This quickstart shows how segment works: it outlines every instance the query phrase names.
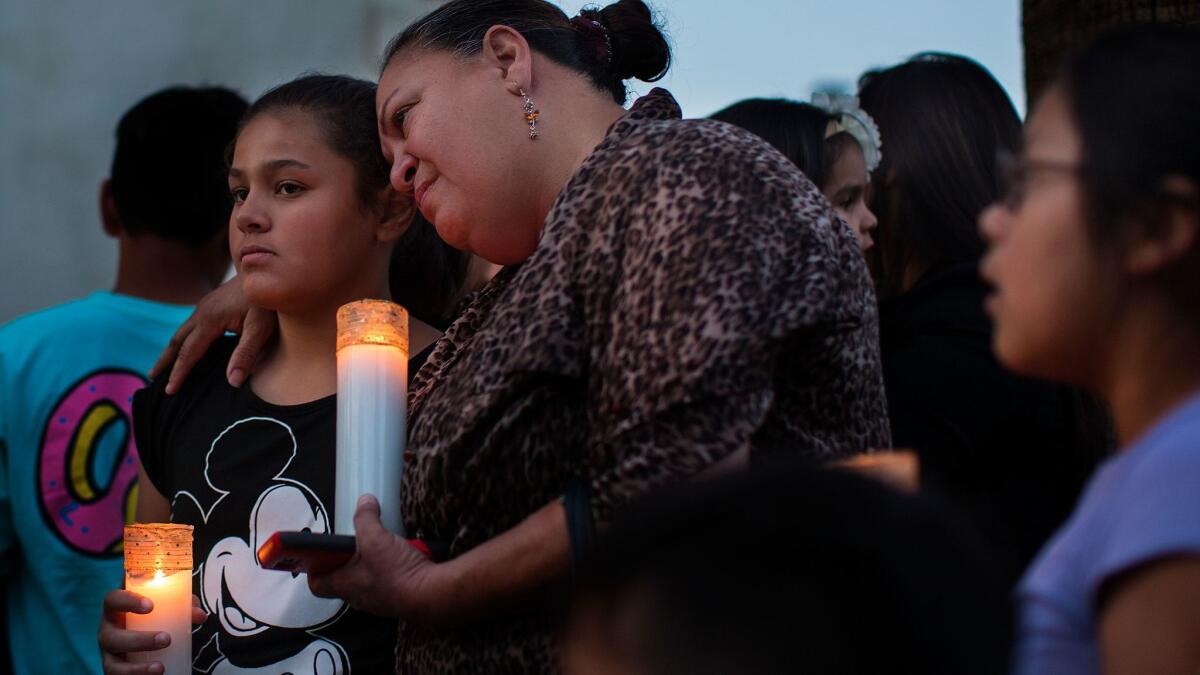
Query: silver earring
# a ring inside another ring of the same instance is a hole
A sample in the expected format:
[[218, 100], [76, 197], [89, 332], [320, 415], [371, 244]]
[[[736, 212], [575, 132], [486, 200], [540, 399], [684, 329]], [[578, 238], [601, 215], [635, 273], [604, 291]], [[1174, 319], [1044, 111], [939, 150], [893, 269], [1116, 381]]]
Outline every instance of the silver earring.
[[537, 123], [540, 116], [540, 111], [536, 110], [532, 101], [522, 89], [518, 87], [518, 91], [523, 100], [523, 106], [526, 120], [529, 126], [529, 135], [531, 140], [535, 140], [538, 136]]

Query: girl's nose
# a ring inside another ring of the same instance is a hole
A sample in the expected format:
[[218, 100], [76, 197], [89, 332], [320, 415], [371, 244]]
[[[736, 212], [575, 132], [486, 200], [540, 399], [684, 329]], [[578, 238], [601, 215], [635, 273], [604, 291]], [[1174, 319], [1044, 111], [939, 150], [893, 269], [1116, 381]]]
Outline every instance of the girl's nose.
[[875, 230], [878, 224], [878, 220], [876, 216], [870, 208], [864, 206], [865, 216], [863, 223], [863, 227], [865, 231], [870, 231]]
[[270, 229], [270, 221], [266, 214], [254, 203], [253, 204], [249, 198], [237, 207], [233, 217], [235, 224], [240, 231], [245, 234], [266, 232]]

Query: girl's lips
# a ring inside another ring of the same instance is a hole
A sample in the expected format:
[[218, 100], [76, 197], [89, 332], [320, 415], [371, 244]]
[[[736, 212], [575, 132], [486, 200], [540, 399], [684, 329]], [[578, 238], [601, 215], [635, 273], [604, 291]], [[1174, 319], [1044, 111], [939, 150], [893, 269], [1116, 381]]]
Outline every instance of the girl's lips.
[[248, 264], [255, 264], [264, 262], [271, 257], [275, 255], [274, 252], [263, 247], [251, 245], [243, 247], [240, 252], [240, 260], [243, 265]]
[[243, 265], [250, 265], [259, 264], [264, 262], [274, 255], [273, 253], [263, 251], [243, 254], [241, 261]]

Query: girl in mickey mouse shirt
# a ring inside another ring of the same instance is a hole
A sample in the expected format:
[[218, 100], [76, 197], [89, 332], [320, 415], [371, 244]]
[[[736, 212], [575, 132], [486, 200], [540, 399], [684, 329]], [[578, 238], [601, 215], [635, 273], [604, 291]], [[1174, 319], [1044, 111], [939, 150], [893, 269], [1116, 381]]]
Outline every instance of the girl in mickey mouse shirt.
[[[230, 247], [247, 300], [278, 313], [278, 340], [264, 355], [247, 387], [230, 388], [223, 369], [237, 341], [226, 337], [216, 344], [176, 396], [164, 394], [165, 377], [134, 397], [134, 429], [142, 463], [136, 520], [195, 525], [195, 568], [193, 586], [205, 618], [193, 632], [193, 671], [209, 673], [244, 672], [386, 672], [392, 669], [397, 623], [354, 611], [341, 600], [315, 597], [305, 577], [261, 568], [254, 554], [260, 544], [279, 529], [331, 532], [335, 463], [336, 309], [357, 298], [389, 298], [388, 267], [392, 249], [414, 216], [412, 201], [392, 190], [375, 135], [374, 84], [340, 76], [306, 76], [278, 87], [257, 100], [244, 117], [232, 154], [229, 182], [234, 204], [230, 225]], [[138, 595], [114, 590], [106, 599], [100, 642], [106, 673], [158, 673], [162, 665], [126, 663], [123, 653], [162, 648], [161, 635], [123, 630], [123, 611], [147, 611]], [[438, 337], [435, 330], [415, 320], [411, 322], [414, 354]]]

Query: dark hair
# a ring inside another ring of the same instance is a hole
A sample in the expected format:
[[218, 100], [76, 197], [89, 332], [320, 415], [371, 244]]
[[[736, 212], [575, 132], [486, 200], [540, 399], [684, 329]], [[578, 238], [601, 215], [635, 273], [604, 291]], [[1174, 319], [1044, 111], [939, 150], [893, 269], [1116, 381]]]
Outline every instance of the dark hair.
[[132, 236], [147, 234], [193, 246], [201, 245], [224, 231], [228, 224], [231, 206], [223, 153], [236, 134], [239, 120], [247, 108], [247, 102], [235, 92], [222, 87], [180, 87], [163, 89], [143, 99], [123, 115], [116, 129], [116, 146], [110, 171], [112, 196], [124, 229]]
[[[598, 10], [584, 10], [582, 21], [572, 21], [556, 6], [544, 0], [452, 0], [412, 24], [390, 42], [385, 51], [384, 68], [403, 49], [414, 47], [447, 50], [464, 57], [480, 53], [485, 34], [494, 25], [506, 25], [519, 32], [535, 50], [561, 65], [585, 75], [599, 89], [610, 94], [616, 103], [623, 104], [628, 96], [624, 81], [631, 78], [652, 82], [664, 77], [670, 65], [670, 49], [660, 27], [656, 24], [648, 7], [642, 0], [621, 0]], [[596, 21], [602, 28], [594, 28], [590, 21]]]
[[239, 133], [251, 120], [264, 113], [290, 109], [301, 111], [311, 116], [331, 148], [340, 155], [351, 161], [355, 166], [359, 196], [364, 205], [372, 205], [379, 197], [381, 191], [389, 185], [389, 166], [382, 154], [379, 142], [374, 105], [376, 85], [368, 81], [341, 75], [307, 74], [278, 86], [266, 92], [250, 106], [239, 127]]
[[[1164, 180], [1169, 176], [1185, 177], [1200, 189], [1200, 31], [1191, 26], [1141, 25], [1118, 29], [1104, 35], [1066, 63], [1059, 80], [1082, 141], [1081, 179], [1085, 197], [1085, 211], [1094, 237], [1101, 242], [1117, 241], [1120, 229], [1136, 217], [1142, 226], [1151, 226], [1154, 207], [1162, 204]], [[1114, 96], [1120, 97], [1120, 105], [1113, 104]]]
[[985, 68], [973, 60], [949, 54], [924, 53], [892, 68], [865, 73], [858, 84], [861, 107], [875, 119], [887, 146], [879, 167], [873, 173], [874, 199], [870, 209], [878, 216], [877, 245], [868, 253], [881, 299], [901, 293], [906, 269], [927, 271], [941, 266], [979, 260], [985, 248], [976, 223], [982, 210], [997, 199], [1000, 190], [995, 160], [1000, 149], [1015, 151], [1020, 145], [1021, 121], [1005, 91]]
[[827, 137], [824, 141], [823, 152], [822, 175], [829, 176], [834, 166], [843, 155], [852, 147], [862, 148], [857, 139], [849, 132], [842, 131]]
[[[939, 504], [897, 493], [872, 480], [852, 473], [781, 463], [760, 471], [711, 482], [686, 484], [662, 493], [618, 518], [583, 571], [578, 607], [613, 628], [609, 641], [649, 672], [726, 673], [1005, 673], [1011, 633], [1011, 612], [1006, 588], [978, 542]], [[654, 628], [643, 635], [621, 630], [621, 621]]]
[[832, 116], [824, 110], [810, 104], [781, 99], [768, 99], [756, 98], [737, 102], [713, 114], [709, 118], [732, 124], [751, 132], [768, 142], [790, 160], [819, 187], [823, 184], [825, 176], [832, 163], [825, 159], [825, 131]]
[[418, 212], [409, 228], [394, 247], [389, 269], [389, 285], [392, 299], [406, 308], [412, 316], [440, 330], [446, 330], [454, 320], [460, 293], [467, 277], [470, 253], [453, 248], [441, 239], [433, 225]]

